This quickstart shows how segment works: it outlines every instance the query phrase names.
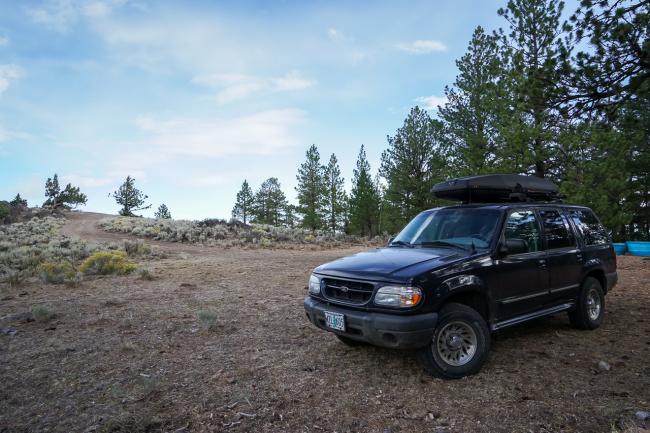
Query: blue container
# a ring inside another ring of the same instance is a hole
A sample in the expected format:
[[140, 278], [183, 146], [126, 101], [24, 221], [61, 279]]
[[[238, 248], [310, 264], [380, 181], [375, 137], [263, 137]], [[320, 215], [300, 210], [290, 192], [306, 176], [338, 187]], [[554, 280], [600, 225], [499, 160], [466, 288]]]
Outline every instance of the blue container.
[[613, 247], [616, 255], [623, 255], [626, 251], [626, 244], [624, 243], [613, 243]]
[[626, 243], [627, 249], [630, 254], [634, 256], [643, 256], [650, 257], [650, 242], [646, 241], [628, 241]]

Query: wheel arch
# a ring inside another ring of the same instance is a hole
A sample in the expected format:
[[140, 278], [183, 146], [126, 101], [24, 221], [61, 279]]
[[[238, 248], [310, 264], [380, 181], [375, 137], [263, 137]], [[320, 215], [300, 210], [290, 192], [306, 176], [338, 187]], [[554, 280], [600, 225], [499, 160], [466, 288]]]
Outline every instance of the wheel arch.
[[588, 271], [583, 279], [583, 283], [587, 278], [592, 277], [598, 280], [604, 293], [607, 293], [607, 283], [606, 276], [604, 270], [600, 269], [593, 269], [589, 271]]
[[439, 307], [452, 302], [462, 304], [474, 309], [485, 319], [486, 323], [490, 323], [490, 316], [491, 310], [488, 292], [482, 279], [474, 275], [459, 275], [444, 281], [439, 290], [438, 295], [440, 296]]

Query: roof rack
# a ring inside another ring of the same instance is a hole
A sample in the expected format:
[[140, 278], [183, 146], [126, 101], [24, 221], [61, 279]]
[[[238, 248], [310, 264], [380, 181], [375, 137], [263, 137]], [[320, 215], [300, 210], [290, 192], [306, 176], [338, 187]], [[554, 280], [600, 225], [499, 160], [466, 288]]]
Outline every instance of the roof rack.
[[494, 174], [488, 175], [469, 176], [453, 179], [433, 185], [432, 192], [436, 197], [466, 203], [496, 203], [519, 202], [559, 202], [559, 187], [548, 179], [530, 176], [511, 174]]

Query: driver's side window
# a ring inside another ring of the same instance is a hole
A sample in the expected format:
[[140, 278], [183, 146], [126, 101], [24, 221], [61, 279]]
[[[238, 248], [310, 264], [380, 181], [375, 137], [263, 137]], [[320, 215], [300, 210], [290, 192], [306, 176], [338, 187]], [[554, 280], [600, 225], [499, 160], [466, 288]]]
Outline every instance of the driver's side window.
[[540, 251], [542, 248], [540, 230], [538, 222], [534, 212], [530, 210], [519, 210], [511, 213], [508, 217], [504, 233], [505, 239], [522, 239], [526, 241], [528, 246], [528, 252], [533, 252]]

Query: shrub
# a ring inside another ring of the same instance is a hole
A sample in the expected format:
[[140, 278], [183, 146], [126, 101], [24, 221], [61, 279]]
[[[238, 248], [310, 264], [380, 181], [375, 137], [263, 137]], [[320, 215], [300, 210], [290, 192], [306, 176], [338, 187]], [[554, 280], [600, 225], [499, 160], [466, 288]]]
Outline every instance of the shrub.
[[42, 281], [53, 284], [59, 284], [74, 280], [76, 272], [73, 266], [68, 261], [54, 262], [48, 262], [50, 261], [41, 263], [38, 267], [38, 274]]
[[9, 215], [10, 211], [10, 206], [8, 202], [4, 201], [0, 201], [0, 222], [1, 224], [8, 215]]
[[100, 251], [93, 254], [82, 262], [80, 267], [80, 271], [85, 274], [96, 274], [100, 275], [115, 274], [121, 275], [130, 273], [137, 268], [136, 264], [127, 259], [127, 253], [124, 251]]
[[268, 225], [257, 224], [245, 225], [238, 222], [228, 222], [217, 219], [208, 219], [201, 221], [173, 220], [143, 218], [118, 217], [102, 220], [99, 225], [105, 231], [123, 233], [151, 238], [157, 240], [173, 242], [187, 242], [226, 246], [243, 246], [250, 245], [264, 247], [282, 247], [286, 245], [298, 245], [309, 244], [331, 246], [343, 243], [354, 244], [370, 244], [385, 243], [387, 238], [371, 241], [342, 233], [333, 233], [321, 231], [312, 232], [308, 230], [298, 228], [276, 227]]
[[153, 251], [151, 246], [146, 244], [140, 240], [130, 241], [124, 241], [124, 249], [128, 256], [140, 256], [151, 255]]
[[154, 276], [148, 269], [144, 268], [140, 269], [138, 274], [139, 274], [140, 279], [150, 281], [154, 280]]
[[203, 328], [207, 329], [211, 329], [215, 327], [217, 318], [217, 312], [210, 310], [202, 310], [197, 313], [197, 319], [199, 323]]
[[55, 313], [46, 306], [44, 305], [36, 305], [32, 306], [30, 310], [35, 320], [39, 322], [45, 322], [49, 321], [55, 317]]
[[25, 275], [20, 271], [10, 271], [6, 277], [4, 279], [5, 282], [9, 284], [9, 286], [14, 287], [18, 286], [23, 283], [25, 279]]

